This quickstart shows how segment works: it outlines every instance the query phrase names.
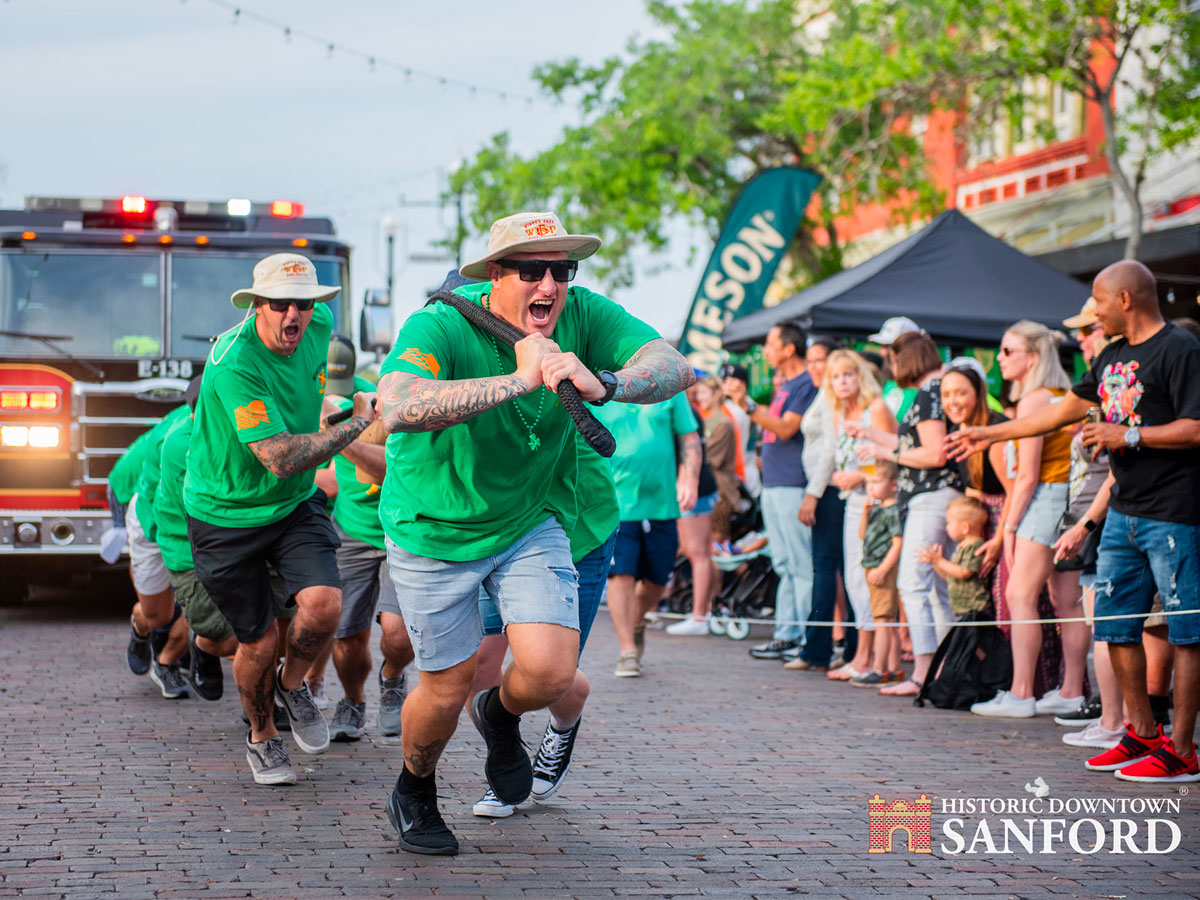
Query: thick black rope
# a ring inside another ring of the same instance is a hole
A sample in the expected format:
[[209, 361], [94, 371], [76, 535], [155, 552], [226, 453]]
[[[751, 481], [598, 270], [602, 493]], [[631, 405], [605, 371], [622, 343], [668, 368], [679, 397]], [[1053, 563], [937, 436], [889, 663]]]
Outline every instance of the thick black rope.
[[[562, 381], [557, 388], [563, 405], [583, 438], [601, 457], [610, 458], [616, 450], [615, 440], [605, 426], [598, 421], [586, 407], [574, 384], [569, 381]], [[426, 305], [440, 301], [454, 308], [475, 327], [510, 346], [527, 336], [516, 327], [502, 320], [480, 305], [452, 292], [439, 291], [432, 294]]]

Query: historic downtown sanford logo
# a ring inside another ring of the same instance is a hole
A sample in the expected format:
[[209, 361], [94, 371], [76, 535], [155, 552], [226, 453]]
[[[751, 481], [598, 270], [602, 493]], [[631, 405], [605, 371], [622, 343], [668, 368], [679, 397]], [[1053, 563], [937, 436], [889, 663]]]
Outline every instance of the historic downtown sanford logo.
[[[967, 855], [1060, 854], [1096, 855], [1101, 854], [1161, 855], [1173, 852], [1181, 843], [1182, 831], [1172, 817], [1180, 815], [1181, 801], [1175, 798], [1078, 797], [1068, 798], [1050, 797], [1043, 781], [1039, 788], [1027, 787], [1034, 797], [946, 798], [938, 801], [922, 793], [918, 798], [888, 800], [877, 794], [868, 800], [868, 853], [894, 853], [906, 843], [909, 854]], [[937, 828], [933, 820], [935, 812], [943, 816]]]

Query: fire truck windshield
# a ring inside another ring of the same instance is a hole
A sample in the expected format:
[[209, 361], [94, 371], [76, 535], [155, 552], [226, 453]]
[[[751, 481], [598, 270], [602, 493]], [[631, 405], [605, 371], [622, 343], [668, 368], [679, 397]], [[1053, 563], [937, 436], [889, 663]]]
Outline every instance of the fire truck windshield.
[[[159, 253], [129, 253], [56, 252], [50, 253], [0, 253], [0, 331], [37, 335], [53, 335], [59, 341], [69, 341], [69, 354], [85, 358], [105, 358], [158, 355], [162, 347]], [[61, 357], [62, 350], [38, 341], [0, 335], [0, 357]]]
[[[238, 323], [244, 314], [229, 303], [231, 293], [252, 283], [253, 264], [264, 254], [150, 250], [88, 251], [56, 248], [48, 252], [0, 252], [0, 357], [45, 358], [68, 355], [82, 359], [172, 358], [201, 360], [208, 354], [210, 339]], [[346, 261], [334, 257], [313, 258], [321, 284], [347, 284]], [[339, 299], [329, 306], [340, 324], [342, 304]], [[162, 286], [167, 271], [171, 290], [165, 293]]]
[[[229, 298], [236, 290], [249, 287], [253, 280], [253, 265], [263, 255], [221, 255], [211, 252], [191, 252], [176, 250], [171, 253], [171, 313], [170, 317], [171, 355], [178, 357], [202, 358], [208, 351], [207, 345], [213, 337], [238, 324], [246, 313], [231, 306]], [[319, 283], [329, 285], [346, 285], [342, 261], [335, 258], [313, 257]], [[340, 318], [340, 296], [328, 306], [334, 315], [336, 328]]]

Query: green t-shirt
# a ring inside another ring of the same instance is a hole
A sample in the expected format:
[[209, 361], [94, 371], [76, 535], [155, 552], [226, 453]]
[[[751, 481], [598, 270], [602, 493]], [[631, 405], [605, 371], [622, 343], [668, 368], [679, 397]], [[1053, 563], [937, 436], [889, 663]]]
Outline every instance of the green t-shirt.
[[[575, 527], [573, 510], [558, 509], [550, 496], [556, 477], [574, 480], [574, 426], [554, 393], [542, 388], [454, 426], [433, 431], [391, 434], [387, 443], [387, 469], [380, 510], [384, 531], [393, 542], [414, 554], [451, 561], [476, 560], [500, 552], [551, 515], [557, 515], [569, 534]], [[514, 350], [477, 329], [452, 308], [440, 302], [416, 311], [405, 323], [380, 373], [403, 372], [443, 381], [508, 375], [516, 370]], [[574, 352], [591, 371], [618, 370], [641, 347], [659, 335], [612, 301], [583, 287], [571, 286], [552, 337], [563, 351]], [[463, 286], [455, 292], [479, 304], [491, 285], [487, 283]]]
[[148, 433], [150, 437], [146, 444], [141, 472], [135, 490], [137, 496], [136, 511], [138, 521], [148, 539], [157, 542], [157, 526], [154, 514], [154, 499], [160, 480], [160, 462], [162, 445], [170, 428], [181, 419], [190, 417], [190, 409], [185, 405], [176, 408], [166, 415], [161, 422]]
[[949, 561], [970, 570], [974, 574], [968, 579], [947, 578], [947, 591], [952, 612], [957, 616], [986, 611], [991, 603], [991, 589], [990, 578], [985, 578], [980, 574], [984, 557], [975, 553], [983, 543], [982, 538], [960, 542]]
[[161, 458], [161, 478], [153, 503], [154, 520], [157, 524], [157, 541], [166, 568], [173, 572], [182, 572], [195, 568], [187, 531], [187, 521], [183, 500], [183, 483], [186, 472], [188, 452], [194, 425], [194, 419], [189, 415], [175, 422], [169, 430], [162, 445]]
[[301, 434], [318, 432], [325, 386], [325, 369], [334, 316], [325, 305], [318, 303], [300, 344], [289, 357], [271, 352], [257, 335], [253, 314], [240, 329], [227, 330], [215, 343], [204, 372], [184, 487], [184, 500], [188, 515], [216, 526], [239, 528], [263, 526], [283, 519], [316, 491], [313, 468], [280, 480], [259, 461], [247, 444], [282, 433]]
[[109, 485], [119, 503], [127, 505], [135, 492], [145, 457], [145, 452], [154, 427], [138, 437], [118, 460], [109, 476]]
[[[337, 523], [349, 536], [380, 549], [385, 549], [384, 534], [379, 514], [380, 488], [373, 484], [365, 484], [359, 481], [356, 474], [356, 466], [339, 453], [333, 461], [338, 490], [334, 500], [333, 517]], [[375, 390], [375, 386], [356, 375], [354, 379], [355, 392], [371, 392]], [[352, 408], [353, 402], [350, 398], [339, 404], [341, 409]]]
[[550, 503], [555, 510], [563, 509], [569, 511], [559, 515], [560, 521], [571, 516], [570, 510], [576, 510], [574, 527], [565, 529], [571, 545], [573, 562], [578, 562], [606, 541], [620, 523], [620, 512], [610, 462], [593, 450], [576, 431], [576, 465], [561, 467], [551, 494]]
[[903, 530], [899, 514], [899, 507], [895, 502], [888, 506], [874, 505], [871, 509], [865, 531], [862, 556], [862, 565], [864, 569], [874, 569], [880, 565], [890, 550], [895, 537], [901, 537]]
[[620, 521], [659, 520], [675, 520], [680, 514], [676, 492], [677, 470], [675, 437], [698, 431], [697, 424], [684, 393], [680, 393], [668, 400], [654, 404], [609, 404], [597, 411], [597, 416], [611, 431], [618, 447], [610, 461], [620, 508]]
[[882, 399], [895, 416], [898, 421], [902, 419], [915, 398], [918, 391], [916, 387], [901, 388], [893, 381], [889, 380], [882, 386]]

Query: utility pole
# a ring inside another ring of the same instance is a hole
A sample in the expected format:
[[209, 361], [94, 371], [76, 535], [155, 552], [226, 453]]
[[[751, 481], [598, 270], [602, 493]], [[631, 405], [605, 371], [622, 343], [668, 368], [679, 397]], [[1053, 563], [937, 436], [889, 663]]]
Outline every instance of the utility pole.
[[382, 218], [381, 226], [385, 236], [387, 249], [386, 272], [386, 285], [389, 298], [393, 298], [394, 274], [394, 250], [397, 225], [395, 218], [389, 213]]

